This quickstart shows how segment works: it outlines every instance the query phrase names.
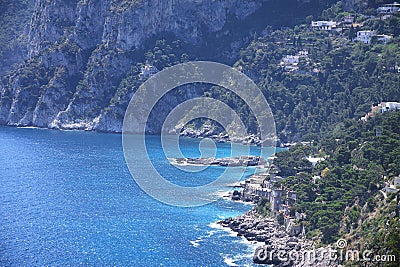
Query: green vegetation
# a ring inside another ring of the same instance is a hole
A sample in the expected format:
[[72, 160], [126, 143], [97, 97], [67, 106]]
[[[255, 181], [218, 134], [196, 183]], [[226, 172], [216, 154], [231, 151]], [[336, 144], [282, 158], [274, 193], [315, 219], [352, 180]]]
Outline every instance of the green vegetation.
[[[205, 31], [201, 42], [189, 45], [170, 33], [161, 33], [152, 37], [143, 44], [143, 48], [127, 51], [116, 48], [108, 50], [101, 44], [93, 51], [79, 51], [79, 47], [62, 38], [45, 49], [38, 57], [56, 51], [65, 54], [70, 61], [75, 54], [82, 53], [84, 61], [88, 63], [80, 78], [75, 89], [76, 99], [83, 102], [96, 101], [96, 106], [91, 113], [96, 116], [104, 109], [121, 104], [121, 110], [128, 101], [127, 97], [121, 97], [126, 93], [130, 96], [140, 83], [138, 76], [142, 65], [149, 64], [156, 66], [160, 70], [178, 63], [190, 60], [213, 60], [231, 64], [246, 74], [258, 84], [268, 101], [274, 114], [278, 135], [282, 142], [320, 139], [326, 131], [331, 131], [344, 120], [358, 118], [368, 112], [372, 103], [383, 101], [398, 101], [400, 93], [400, 76], [397, 69], [400, 64], [400, 50], [399, 43], [400, 15], [396, 15], [384, 20], [366, 15], [374, 12], [374, 8], [383, 1], [369, 1], [367, 6], [355, 4], [355, 21], [363, 27], [343, 27], [342, 32], [313, 30], [310, 27], [311, 21], [321, 19], [340, 21], [351, 12], [345, 9], [343, 2], [323, 1], [304, 3], [300, 1], [268, 1], [262, 4], [257, 11], [242, 22], [231, 15], [221, 31], [214, 33]], [[2, 44], [10, 44], [22, 31], [32, 12], [31, 1], [3, 1], [1, 5], [0, 40]], [[219, 99], [235, 109], [251, 133], [257, 133], [257, 124], [248, 107], [235, 95], [226, 89], [215, 87], [202, 88], [204, 95]], [[362, 29], [370, 29], [379, 34], [393, 35], [392, 41], [385, 45], [374, 41], [369, 45], [354, 42], [348, 39]], [[94, 99], [82, 89], [88, 87], [87, 78], [92, 78], [105, 86], [107, 95], [100, 99]], [[124, 12], [143, 4], [141, 0], [129, 1], [113, 1], [111, 3], [111, 12]], [[300, 55], [296, 69], [288, 69], [282, 62], [286, 55]], [[107, 70], [110, 66], [109, 62], [121, 61], [131, 62], [132, 68], [127, 67], [117, 71]], [[68, 24], [61, 26], [65, 32], [70, 33], [74, 26]], [[104, 56], [89, 60], [90, 52], [94, 55], [98, 53]], [[0, 48], [0, 58], [4, 58], [1, 54], [8, 49], [7, 45]], [[294, 8], [287, 10], [288, 4]], [[21, 66], [20, 72], [26, 72]], [[301, 169], [308, 166], [296, 166]]]
[[262, 197], [259, 201], [259, 205], [257, 205], [256, 209], [257, 213], [261, 215], [262, 216], [266, 216], [270, 214], [270, 205], [271, 205], [268, 198]]
[[17, 56], [13, 50], [25, 50], [25, 46], [27, 42], [27, 36], [24, 32], [27, 28], [33, 12], [34, 1], [30, 0], [2, 0], [0, 4], [0, 59], [2, 59], [0, 63], [0, 71], [3, 71], [2, 68], [8, 69], [10, 64], [11, 65], [18, 62]]
[[[389, 194], [384, 193], [385, 183], [392, 181], [394, 177], [400, 175], [400, 110], [383, 114], [378, 114], [366, 122], [347, 120], [333, 132], [326, 134], [322, 140], [308, 145], [297, 145], [286, 151], [278, 153], [274, 163], [285, 177], [275, 185], [294, 190], [299, 193], [298, 200], [293, 208], [292, 213], [298, 212], [307, 214], [300, 222], [306, 226], [309, 237], [318, 237], [323, 243], [328, 244], [336, 241], [341, 237], [345, 236], [354, 243], [359, 242], [363, 245], [363, 249], [370, 249], [382, 254], [389, 254], [400, 255], [399, 220], [399, 207], [400, 193]], [[324, 156], [326, 160], [319, 162], [314, 168], [298, 169], [299, 163], [303, 158], [310, 155]], [[257, 209], [264, 212], [263, 201]]]
[[[369, 111], [372, 103], [384, 101], [398, 101], [400, 94], [400, 76], [397, 69], [400, 64], [400, 40], [399, 36], [400, 14], [395, 15], [382, 21], [379, 17], [373, 17], [357, 14], [356, 20], [362, 27], [343, 26], [341, 31], [330, 32], [310, 29], [311, 16], [306, 19], [307, 24], [298, 24], [291, 28], [274, 29], [268, 26], [257, 34], [249, 45], [241, 50], [239, 57], [234, 66], [254, 80], [261, 89], [267, 99], [274, 114], [278, 134], [282, 143], [320, 139], [324, 133], [335, 129], [336, 125], [347, 119], [357, 119]], [[226, 89], [214, 87], [206, 90], [205, 95], [219, 99], [235, 109], [251, 133], [257, 133], [257, 124], [247, 106], [235, 95]], [[394, 36], [387, 44], [382, 44], [373, 39], [371, 44], [350, 41], [349, 36], [354, 37], [358, 30], [373, 30], [378, 34], [384, 34]], [[341, 20], [350, 12], [344, 12], [343, 3], [339, 2], [314, 19]], [[282, 59], [287, 55], [300, 56], [295, 69], [287, 69]], [[182, 46], [181, 53], [193, 56], [192, 59], [204, 59], [204, 51], [193, 49], [187, 50]], [[159, 58], [170, 57], [171, 53], [166, 51]], [[369, 7], [376, 7], [379, 3], [371, 2]]]
[[[371, 103], [400, 100], [400, 14], [384, 19], [376, 15], [375, 8], [384, 1], [369, 1], [367, 6], [361, 4], [355, 6], [355, 12], [348, 12], [341, 1], [267, 1], [253, 14], [242, 21], [231, 15], [222, 30], [212, 34], [205, 30], [198, 44], [189, 44], [170, 33], [159, 33], [145, 42], [142, 48], [127, 51], [100, 43], [94, 51], [81, 51], [80, 47], [64, 36], [54, 43], [50, 44], [36, 57], [21, 63], [21, 68], [15, 71], [21, 88], [20, 101], [25, 110], [33, 110], [43, 89], [51, 88], [48, 81], [67, 72], [68, 65], [57, 68], [50, 66], [46, 67], [41, 57], [53, 53], [75, 66], [76, 55], [82, 55], [85, 68], [66, 78], [67, 96], [61, 102], [68, 103], [73, 94], [76, 102], [88, 107], [86, 113], [77, 114], [81, 119], [98, 116], [102, 111], [122, 121], [125, 109], [131, 97], [146, 77], [139, 77], [144, 65], [154, 66], [159, 70], [190, 60], [213, 60], [231, 64], [254, 80], [258, 85], [267, 99], [275, 116], [277, 131], [282, 142], [310, 141], [309, 145], [297, 145], [277, 154], [275, 163], [284, 179], [273, 186], [296, 190], [298, 199], [290, 214], [303, 213], [307, 215], [298, 221], [306, 226], [308, 237], [318, 239], [323, 243], [329, 244], [344, 236], [352, 241], [352, 245], [359, 241], [367, 248], [381, 254], [394, 254], [400, 260], [400, 224], [398, 216], [399, 194], [385, 194], [382, 190], [393, 177], [400, 174], [400, 112], [379, 115], [365, 122], [356, 121], [371, 109]], [[26, 43], [28, 37], [23, 34], [32, 14], [33, 1], [23, 0], [3, 0], [0, 4], [0, 55], [3, 66], [18, 61], [17, 56], [10, 52], [16, 47]], [[234, 108], [251, 133], [257, 133], [257, 124], [249, 109], [239, 97], [224, 88], [209, 86], [199, 86], [198, 94], [219, 99]], [[350, 14], [354, 14], [356, 24], [340, 26], [338, 31], [311, 30], [310, 23], [314, 20], [332, 20], [341, 21]], [[369, 45], [352, 41], [358, 30], [369, 30], [394, 37], [386, 44], [381, 43], [374, 37]], [[115, 15], [145, 4], [142, 0], [119, 1], [112, 0], [110, 10]], [[55, 25], [70, 35], [74, 28], [74, 23], [57, 18]], [[104, 94], [98, 96], [89, 90], [91, 79], [105, 87]], [[269, 201], [262, 197], [256, 211], [262, 215], [268, 214], [270, 209]], [[307, 156], [325, 157], [323, 161], [314, 166], [307, 160]], [[185, 99], [184, 88], [178, 88], [174, 93], [178, 100]], [[299, 57], [295, 65], [284, 61], [288, 55]], [[190, 123], [194, 127], [201, 127], [204, 121]], [[2, 97], [8, 101], [12, 96], [10, 91]], [[128, 67], [112, 68], [122, 62]], [[281, 213], [278, 220], [283, 223], [284, 217]]]
[[134, 7], [138, 7], [142, 4], [142, 0], [122, 0], [124, 1], [118, 0], [112, 0], [110, 10], [116, 13], [121, 13], [126, 11]]
[[2, 0], [0, 4], [0, 43], [2, 44], [0, 48], [0, 58], [4, 57], [3, 53], [6, 51], [5, 49], [9, 48], [22, 33], [30, 20], [33, 10], [33, 1], [27, 0]]
[[[386, 45], [380, 44], [374, 44], [368, 45], [347, 40], [350, 29], [345, 29], [342, 34], [336, 33], [329, 34], [324, 31], [310, 30], [309, 25], [298, 25], [294, 29], [276, 30], [257, 38], [245, 49], [241, 50], [241, 59], [234, 65], [257, 82], [269, 102], [275, 118], [280, 139], [284, 142], [288, 141], [309, 140], [318, 139], [325, 131], [332, 130], [336, 124], [346, 119], [358, 118], [368, 112], [372, 103], [383, 101], [398, 101], [400, 94], [400, 78], [395, 67], [400, 65], [400, 52], [398, 30], [400, 23], [400, 16], [397, 15], [388, 20], [373, 19], [364, 17], [360, 18], [366, 25], [365, 29], [374, 29], [377, 33], [396, 34], [392, 41]], [[297, 70], [292, 71], [286, 70], [280, 63], [286, 55], [298, 55], [300, 51], [305, 51], [309, 55], [300, 57]]]

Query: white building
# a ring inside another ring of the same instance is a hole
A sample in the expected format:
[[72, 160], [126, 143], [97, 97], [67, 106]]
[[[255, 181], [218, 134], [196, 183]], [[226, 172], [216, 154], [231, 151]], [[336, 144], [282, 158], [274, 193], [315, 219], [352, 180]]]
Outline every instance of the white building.
[[394, 37], [387, 35], [377, 35], [377, 41], [383, 43], [383, 44], [387, 44], [388, 40], [389, 41]]
[[400, 4], [397, 2], [392, 3], [394, 4], [387, 4], [383, 5], [376, 9], [379, 14], [391, 14], [400, 11]]
[[317, 157], [319, 158], [315, 157], [307, 157], [306, 159], [310, 162], [311, 162], [313, 166], [316, 166], [317, 163], [321, 161], [324, 161], [325, 159], [326, 158]]
[[372, 105], [371, 110], [371, 112], [367, 113], [367, 114], [359, 120], [363, 121], [367, 121], [370, 117], [374, 117], [376, 113], [381, 113], [393, 111], [398, 110], [400, 110], [400, 102], [382, 102], [377, 105]]
[[297, 64], [299, 63], [299, 59], [300, 57], [296, 55], [292, 56], [294, 55], [286, 55], [282, 60], [283, 63], [286, 64]]
[[389, 111], [400, 110], [400, 102], [383, 102], [378, 105], [380, 113], [388, 112]]
[[308, 52], [307, 50], [301, 50], [303, 51], [299, 51], [298, 54], [300, 56], [302, 56], [307, 57], [309, 53]]
[[354, 22], [355, 17], [353, 15], [349, 15], [345, 17], [344, 16], [343, 21], [344, 23], [351, 24]]
[[152, 76], [158, 72], [158, 70], [155, 66], [147, 64], [141, 68], [141, 71], [139, 75], [140, 78], [147, 78], [151, 76]]
[[296, 55], [285, 55], [287, 56], [283, 57], [280, 63], [281, 66], [287, 71], [294, 71], [298, 70], [298, 65], [300, 56]]
[[331, 31], [331, 30], [336, 28], [337, 24], [337, 22], [333, 21], [312, 21], [311, 26], [314, 29], [320, 30]]
[[308, 52], [309, 51], [304, 50], [300, 51], [295, 55], [287, 55], [281, 59], [280, 66], [281, 66], [287, 71], [297, 71], [299, 70], [299, 66], [300, 58], [302, 58], [306, 60], [307, 62], [309, 61]]
[[354, 39], [357, 41], [363, 42], [365, 44], [370, 44], [373, 36], [375, 35], [374, 31], [367, 30], [365, 31], [358, 31], [357, 33], [357, 37]]

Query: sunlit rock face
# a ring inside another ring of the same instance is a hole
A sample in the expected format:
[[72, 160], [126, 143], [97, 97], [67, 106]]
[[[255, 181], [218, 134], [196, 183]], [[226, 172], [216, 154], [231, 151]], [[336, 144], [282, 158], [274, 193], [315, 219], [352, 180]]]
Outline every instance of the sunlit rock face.
[[[181, 0], [120, 1], [108, 0], [103, 1], [91, 0], [74, 1], [70, 0], [37, 0], [27, 32], [28, 45], [24, 51], [26, 60], [21, 63], [2, 79], [0, 105], [0, 123], [17, 126], [34, 126], [67, 129], [78, 129], [120, 132], [125, 109], [136, 88], [130, 87], [121, 89], [121, 82], [127, 79], [135, 80], [134, 84], [139, 86], [142, 81], [131, 67], [140, 62], [146, 63], [143, 58], [139, 59], [133, 51], [145, 50], [144, 44], [147, 40], [167, 34], [201, 49], [207, 46], [210, 38], [215, 37], [223, 38], [231, 33], [233, 27], [228, 27], [229, 22], [244, 20], [260, 8], [263, 1], [224, 1], [202, 0], [193, 1]], [[225, 55], [233, 55], [230, 50], [239, 50], [243, 38], [227, 45]], [[183, 99], [196, 95], [195, 90], [188, 90]], [[177, 99], [172, 99], [168, 105], [176, 104]], [[169, 109], [161, 105], [159, 109]]]

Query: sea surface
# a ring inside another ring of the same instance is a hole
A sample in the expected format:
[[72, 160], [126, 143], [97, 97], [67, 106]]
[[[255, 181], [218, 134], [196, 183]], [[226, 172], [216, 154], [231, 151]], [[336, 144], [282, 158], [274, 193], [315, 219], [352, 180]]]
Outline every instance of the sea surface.
[[[190, 208], [183, 208], [166, 205], [145, 194], [136, 184], [125, 163], [122, 146], [121, 135], [74, 131], [60, 131], [26, 128], [0, 127], [0, 266], [63, 266], [67, 265], [108, 266], [251, 266], [254, 247], [243, 239], [228, 231], [217, 226], [216, 221], [241, 214], [251, 209], [250, 205], [222, 199], [202, 207]], [[194, 175], [190, 173], [185, 174], [170, 164], [164, 153], [158, 136], [148, 136], [146, 140], [150, 157], [161, 171], [174, 183], [188, 185], [205, 184], [213, 180], [213, 173], [221, 172], [222, 167], [216, 167]], [[188, 157], [200, 157], [199, 140], [182, 138], [180, 142], [183, 154]], [[230, 144], [217, 144], [217, 157], [230, 156]], [[251, 153], [258, 154], [260, 149], [252, 146]], [[246, 170], [246, 176], [254, 171], [254, 167]], [[272, 149], [267, 153], [274, 153]]]

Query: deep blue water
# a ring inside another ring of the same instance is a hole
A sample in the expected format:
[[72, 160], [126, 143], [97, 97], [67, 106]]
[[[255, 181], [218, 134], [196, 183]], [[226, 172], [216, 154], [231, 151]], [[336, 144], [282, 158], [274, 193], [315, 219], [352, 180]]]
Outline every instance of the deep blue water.
[[[222, 199], [209, 205], [195, 208], [182, 208], [165, 205], [146, 195], [136, 184], [128, 170], [124, 159], [120, 135], [73, 131], [58, 131], [35, 129], [23, 129], [0, 127], [0, 266], [58, 266], [63, 265], [116, 266], [223, 266], [233, 262], [241, 266], [252, 263], [253, 248], [242, 239], [234, 236], [225, 230], [217, 228], [213, 223], [223, 218], [237, 215], [249, 210], [251, 206]], [[177, 183], [197, 185], [199, 180], [204, 179], [200, 184], [212, 178], [207, 171], [196, 178], [192, 175], [176, 175], [177, 169], [171, 166], [163, 153], [157, 136], [147, 138], [150, 149], [158, 168], [163, 170]], [[185, 156], [199, 156], [199, 140], [183, 139], [181, 143]], [[228, 156], [230, 148], [229, 144], [218, 144], [217, 156]], [[258, 149], [253, 147], [251, 153], [256, 154]]]

